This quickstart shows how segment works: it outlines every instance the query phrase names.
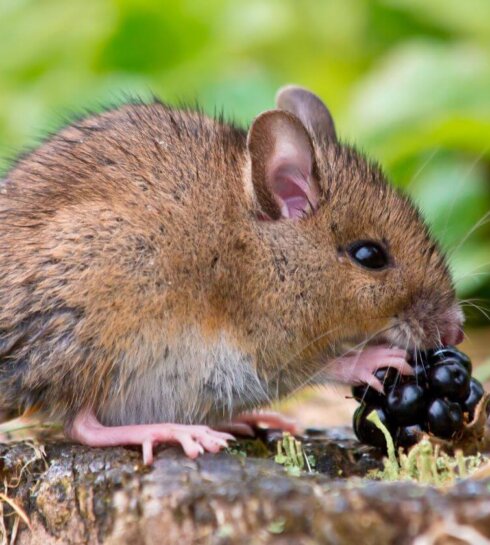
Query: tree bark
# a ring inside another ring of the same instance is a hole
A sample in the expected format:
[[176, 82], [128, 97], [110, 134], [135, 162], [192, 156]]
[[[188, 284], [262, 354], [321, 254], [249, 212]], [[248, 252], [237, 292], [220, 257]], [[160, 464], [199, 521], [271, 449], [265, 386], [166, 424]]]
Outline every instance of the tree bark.
[[[160, 449], [152, 468], [143, 467], [139, 451], [121, 448], [94, 449], [57, 442], [48, 442], [43, 447], [27, 442], [0, 446], [1, 469], [5, 488], [2, 504], [3, 542], [21, 545], [102, 544], [106, 545], [201, 544], [226, 545], [258, 544], [399, 545], [413, 543], [417, 536], [420, 544], [470, 543], [476, 545], [490, 542], [490, 481], [465, 481], [445, 491], [409, 483], [368, 482], [352, 476], [379, 465], [379, 457], [373, 449], [363, 447], [341, 432], [310, 439], [310, 448], [317, 454], [317, 466], [324, 472], [292, 476], [272, 460], [224, 453], [216, 455], [206, 454], [194, 461], [185, 458], [177, 448]], [[338, 478], [339, 473], [352, 478]]]

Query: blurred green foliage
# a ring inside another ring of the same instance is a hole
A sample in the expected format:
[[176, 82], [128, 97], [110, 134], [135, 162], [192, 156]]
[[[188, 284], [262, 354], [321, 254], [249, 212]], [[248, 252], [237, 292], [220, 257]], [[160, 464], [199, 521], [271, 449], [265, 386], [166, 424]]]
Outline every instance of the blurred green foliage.
[[199, 100], [210, 113], [218, 109], [246, 124], [259, 112], [272, 106], [276, 88], [291, 81], [311, 88], [325, 99], [333, 112], [341, 138], [351, 141], [379, 160], [395, 183], [407, 188], [422, 209], [444, 246], [449, 249], [460, 295], [466, 298], [490, 297], [490, 225], [481, 220], [490, 208], [490, 0], [249, 0], [245, 2], [230, 0], [0, 0], [0, 154], [6, 157], [35, 142], [34, 138], [64, 123], [62, 117], [122, 100], [127, 95], [150, 96], [151, 91], [172, 103]]

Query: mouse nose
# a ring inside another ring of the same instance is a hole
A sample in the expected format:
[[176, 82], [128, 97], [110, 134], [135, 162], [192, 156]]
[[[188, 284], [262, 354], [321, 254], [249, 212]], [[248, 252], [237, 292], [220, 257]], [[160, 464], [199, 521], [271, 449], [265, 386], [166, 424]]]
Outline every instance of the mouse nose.
[[452, 345], [457, 345], [461, 343], [464, 339], [464, 335], [463, 330], [461, 326], [456, 326], [453, 330], [444, 334], [441, 339], [443, 346]]
[[464, 321], [464, 316], [459, 305], [455, 304], [450, 308], [445, 317], [446, 319], [446, 327], [441, 330], [441, 341], [443, 345], [459, 345], [464, 339], [463, 325]]

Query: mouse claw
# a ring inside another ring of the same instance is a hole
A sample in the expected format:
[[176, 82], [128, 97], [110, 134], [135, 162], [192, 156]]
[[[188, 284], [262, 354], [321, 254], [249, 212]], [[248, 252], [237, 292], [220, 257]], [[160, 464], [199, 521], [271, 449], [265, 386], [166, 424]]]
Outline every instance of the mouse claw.
[[351, 385], [357, 385], [366, 383], [379, 392], [384, 394], [384, 389], [380, 381], [375, 378], [374, 374], [378, 369], [387, 368], [394, 368], [402, 375], [413, 375], [413, 369], [407, 361], [408, 353], [404, 350], [397, 348], [393, 348], [382, 345], [376, 346], [369, 346], [361, 351], [348, 354], [332, 361], [329, 365], [328, 373], [331, 377], [339, 382]]
[[384, 390], [384, 386], [379, 379], [378, 379], [372, 374], [367, 373], [364, 375], [359, 377], [359, 381], [366, 384], [371, 388], [383, 395], [385, 394]]
[[143, 461], [144, 465], [152, 465], [153, 463], [153, 445], [151, 441], [147, 440], [142, 442], [142, 449]]

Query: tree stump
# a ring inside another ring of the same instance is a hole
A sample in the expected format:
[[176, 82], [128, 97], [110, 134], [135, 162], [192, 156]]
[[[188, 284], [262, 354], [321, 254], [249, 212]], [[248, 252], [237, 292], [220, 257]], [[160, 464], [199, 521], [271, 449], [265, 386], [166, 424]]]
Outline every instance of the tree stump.
[[20, 545], [102, 544], [106, 545], [201, 544], [226, 545], [258, 544], [399, 545], [412, 543], [441, 545], [468, 543], [472, 545], [490, 543], [490, 480], [467, 480], [445, 490], [404, 482], [386, 483], [359, 479], [367, 470], [380, 465], [380, 454], [373, 449], [361, 446], [342, 428], [307, 438], [308, 451], [316, 454], [318, 472], [293, 476], [271, 458], [259, 458], [226, 453], [204, 455], [195, 460], [186, 459], [178, 448], [160, 448], [152, 467], [143, 467], [139, 451], [124, 448], [96, 449], [49, 440], [43, 446], [26, 441], [0, 446], [1, 471], [5, 485], [2, 506], [0, 533], [4, 542]]

